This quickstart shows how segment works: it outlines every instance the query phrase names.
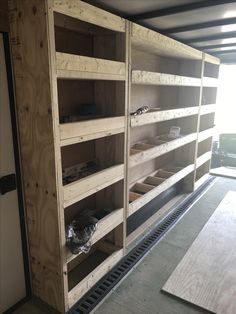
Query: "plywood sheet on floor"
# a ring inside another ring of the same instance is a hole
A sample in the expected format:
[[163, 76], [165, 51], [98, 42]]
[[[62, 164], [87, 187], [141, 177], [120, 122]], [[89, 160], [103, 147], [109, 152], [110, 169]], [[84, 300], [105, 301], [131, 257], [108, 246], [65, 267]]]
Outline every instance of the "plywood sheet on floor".
[[195, 240], [177, 267], [164, 286], [163, 290], [180, 298], [215, 313], [222, 314], [236, 314], [236, 220], [236, 192], [229, 191]]
[[210, 170], [210, 174], [212, 175], [226, 177], [232, 178], [236, 178], [236, 168], [234, 167], [221, 167], [217, 168], [214, 168]]

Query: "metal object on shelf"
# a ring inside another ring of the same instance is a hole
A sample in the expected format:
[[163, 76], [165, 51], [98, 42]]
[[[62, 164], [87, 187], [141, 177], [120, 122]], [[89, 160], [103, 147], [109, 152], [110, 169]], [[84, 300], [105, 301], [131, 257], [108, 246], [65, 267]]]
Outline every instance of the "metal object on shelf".
[[93, 160], [78, 164], [77, 164], [71, 167], [64, 168], [63, 171], [63, 185], [68, 184], [75, 181], [92, 174], [97, 172], [100, 168], [97, 160]]
[[77, 254], [81, 252], [88, 253], [91, 247], [91, 240], [92, 236], [96, 230], [97, 228], [98, 219], [92, 216], [87, 217], [85, 216], [80, 216], [73, 220], [70, 224], [66, 226], [66, 244], [69, 249], [73, 254]]
[[180, 127], [176, 126], [172, 126], [169, 131], [168, 138], [174, 139], [180, 137], [180, 129], [181, 131]]
[[143, 114], [149, 111], [149, 107], [147, 106], [143, 106], [139, 108], [137, 110], [131, 114], [134, 115], [134, 116]]

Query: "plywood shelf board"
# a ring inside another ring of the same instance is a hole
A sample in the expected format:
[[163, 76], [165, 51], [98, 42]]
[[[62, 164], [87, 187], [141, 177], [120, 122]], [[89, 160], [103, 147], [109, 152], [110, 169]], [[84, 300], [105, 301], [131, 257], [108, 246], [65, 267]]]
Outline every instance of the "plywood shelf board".
[[153, 215], [142, 224], [140, 226], [127, 236], [127, 244], [128, 246], [134, 242], [137, 238], [146, 233], [148, 229], [151, 230], [150, 226], [151, 227], [161, 221], [177, 204], [184, 200], [184, 198], [188, 195], [186, 194], [180, 194], [171, 199], [171, 200], [162, 207]]
[[212, 128], [210, 128], [203, 131], [200, 131], [198, 135], [198, 141], [199, 143], [213, 136], [214, 132], [214, 127]]
[[[120, 224], [123, 222], [123, 208], [114, 210], [109, 214], [104, 217], [100, 220], [98, 222], [97, 229], [91, 239], [91, 245], [93, 245], [107, 234], [114, 229]], [[67, 263], [68, 263], [77, 258], [78, 254], [76, 255], [72, 254], [68, 249], [67, 251]]]
[[187, 166], [169, 178], [168, 178], [164, 181], [159, 186], [155, 187], [148, 192], [146, 193], [136, 200], [129, 204], [129, 211], [128, 215], [130, 216], [131, 215], [146, 204], [157, 196], [164, 191], [185, 177], [194, 170], [194, 165], [192, 164]]
[[220, 65], [220, 59], [216, 57], [206, 53], [204, 53], [204, 58], [205, 62], [211, 63], [216, 65]]
[[217, 313], [232, 314], [236, 312], [236, 305], [235, 300], [236, 288], [235, 284], [236, 278], [236, 271], [235, 267], [236, 259], [235, 243], [236, 239], [236, 192], [229, 191], [214, 212], [190, 247], [185, 255], [163, 287], [163, 290], [173, 295], [198, 306], [213, 313]]
[[196, 140], [197, 138], [197, 133], [192, 133], [190, 134], [182, 137], [160, 145], [140, 152], [131, 156], [130, 157], [129, 163], [130, 167], [133, 167], [140, 164], [150, 160], [158, 157], [176, 149], [182, 146], [192, 142]]
[[196, 115], [198, 114], [199, 110], [198, 106], [194, 107], [191, 107], [165, 110], [161, 110], [150, 112], [148, 112], [144, 114], [135, 116], [131, 116], [130, 121], [131, 127], [134, 127], [146, 125], [169, 120], [176, 119], [189, 116]]
[[124, 177], [124, 166], [123, 164], [117, 165], [103, 170], [79, 180], [64, 186], [64, 208], [65, 208], [92, 194], [93, 194], [123, 179]]
[[87, 276], [80, 282], [71, 290], [69, 292], [68, 297], [69, 307], [71, 307], [97, 282], [107, 273], [108, 273], [110, 269], [114, 267], [117, 262], [123, 257], [123, 249], [116, 251], [113, 253], [106, 259]]
[[119, 32], [125, 32], [125, 20], [119, 16], [115, 15], [79, 0], [68, 1], [54, 0], [53, 3], [53, 9], [54, 11], [71, 17], [86, 22], [97, 25], [101, 27], [105, 28]]
[[[171, 86], [183, 86], [196, 87], [200, 87], [201, 83], [201, 79], [200, 78], [196, 78], [176, 75], [163, 73], [151, 72], [145, 71], [133, 70], [132, 73], [132, 84], [156, 85]], [[210, 84], [209, 80], [205, 80], [205, 84]]]
[[212, 152], [210, 151], [207, 152], [198, 157], [196, 161], [196, 168], [198, 168], [211, 159]]
[[125, 117], [113, 117], [109, 118], [106, 118], [75, 122], [70, 123], [60, 124], [60, 130], [61, 146], [65, 146], [89, 140], [95, 139], [112, 135], [122, 133], [125, 131]]
[[74, 55], [66, 53], [56, 52], [56, 67], [57, 77], [63, 79], [76, 79], [105, 80], [118, 80], [125, 81], [125, 63], [123, 62], [114, 61], [96, 58]]
[[204, 174], [201, 178], [196, 181], [195, 182], [194, 186], [194, 190], [196, 190], [206, 182], [210, 177], [209, 173], [205, 173], [207, 174]]
[[132, 45], [138, 49], [147, 51], [153, 54], [161, 55], [162, 56], [174, 58], [200, 60], [202, 59], [202, 52], [189, 46], [188, 46], [168, 37], [144, 27], [134, 23], [132, 23], [131, 35]]
[[210, 113], [214, 113], [216, 110], [216, 104], [209, 104], [207, 105], [202, 105], [200, 108], [200, 115], [205, 115]]

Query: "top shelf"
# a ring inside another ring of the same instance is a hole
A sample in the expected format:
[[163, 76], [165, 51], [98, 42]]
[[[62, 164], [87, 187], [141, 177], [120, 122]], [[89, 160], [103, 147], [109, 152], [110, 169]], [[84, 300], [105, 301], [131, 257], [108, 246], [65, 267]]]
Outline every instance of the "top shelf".
[[167, 37], [155, 31], [153, 31], [145, 27], [132, 23], [131, 38], [133, 46], [139, 49], [147, 51], [151, 53], [174, 58], [189, 59], [198, 60], [202, 60], [202, 52], [195, 49], [179, 42], [173, 39]]
[[105, 11], [96, 7], [83, 2], [79, 0], [68, 1], [54, 0], [53, 3], [53, 9], [55, 12], [63, 14], [79, 20], [93, 24], [105, 28], [115, 31], [120, 32], [125, 32], [125, 19]]

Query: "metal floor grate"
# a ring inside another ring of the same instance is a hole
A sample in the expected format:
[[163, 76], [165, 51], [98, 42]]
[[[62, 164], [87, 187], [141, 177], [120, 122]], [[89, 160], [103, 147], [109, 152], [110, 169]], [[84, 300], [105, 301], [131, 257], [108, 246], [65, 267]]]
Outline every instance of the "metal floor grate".
[[106, 275], [80, 299], [68, 313], [69, 314], [86, 314], [91, 312], [102, 300], [118, 283], [122, 278], [128, 274], [139, 260], [143, 258], [152, 247], [161, 240], [161, 239], [168, 231], [171, 228], [176, 224], [179, 219], [187, 210], [193, 202], [199, 195], [203, 193], [206, 187], [216, 178], [212, 177], [201, 187], [195, 192], [194, 192], [188, 197], [165, 218], [134, 248]]

